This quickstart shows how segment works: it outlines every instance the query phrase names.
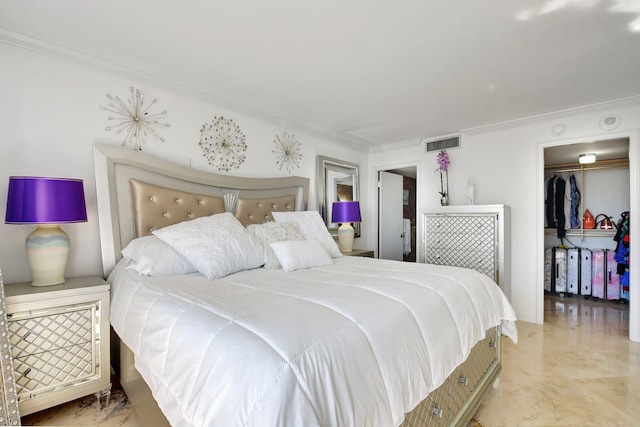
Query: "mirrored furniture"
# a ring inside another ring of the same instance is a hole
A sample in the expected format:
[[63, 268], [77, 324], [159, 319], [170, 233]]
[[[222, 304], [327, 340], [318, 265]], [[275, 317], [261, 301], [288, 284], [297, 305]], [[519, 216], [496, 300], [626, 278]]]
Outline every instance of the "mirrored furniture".
[[508, 205], [479, 205], [434, 207], [423, 211], [424, 251], [424, 263], [465, 267], [483, 273], [495, 281], [507, 296], [510, 297], [510, 209]]
[[13, 371], [11, 352], [11, 344], [9, 340], [4, 292], [4, 288], [1, 269], [0, 272], [0, 425], [7, 426], [15, 426], [20, 425], [20, 415], [18, 407], [16, 388]]
[[[330, 233], [334, 237], [338, 235], [338, 224], [331, 221], [332, 217], [332, 206], [333, 202], [346, 201], [359, 201], [359, 165], [354, 163], [344, 161], [337, 159], [324, 156], [318, 155], [316, 168], [317, 176], [316, 181], [317, 185], [318, 209], [328, 228]], [[353, 223], [355, 237], [360, 237], [360, 223]]]
[[111, 387], [109, 343], [109, 285], [98, 276], [67, 278], [65, 284], [43, 287], [35, 287], [28, 283], [5, 284], [8, 337], [10, 341], [19, 410], [25, 415], [94, 393], [100, 402], [101, 397], [109, 398]]

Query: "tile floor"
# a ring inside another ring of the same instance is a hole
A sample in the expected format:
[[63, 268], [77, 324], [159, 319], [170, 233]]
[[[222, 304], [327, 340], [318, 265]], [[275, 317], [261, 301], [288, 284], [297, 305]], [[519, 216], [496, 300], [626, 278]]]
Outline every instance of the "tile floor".
[[[545, 301], [545, 325], [518, 322], [519, 344], [514, 344], [508, 339], [503, 340], [503, 369], [499, 388], [489, 390], [475, 417], [484, 427], [520, 426], [640, 426], [640, 344], [628, 341], [628, 305], [586, 300], [581, 297], [547, 297]], [[24, 417], [23, 425], [126, 427], [147, 427], [130, 408], [127, 398], [118, 387], [114, 387], [110, 405], [99, 411], [95, 399], [91, 396]]]
[[503, 369], [499, 388], [488, 392], [475, 417], [487, 427], [518, 426], [640, 426], [640, 344], [628, 340], [628, 305], [611, 302], [596, 302], [575, 296], [565, 298], [549, 297], [545, 299], [545, 325], [518, 322], [519, 343], [514, 345], [509, 339], [503, 340]]

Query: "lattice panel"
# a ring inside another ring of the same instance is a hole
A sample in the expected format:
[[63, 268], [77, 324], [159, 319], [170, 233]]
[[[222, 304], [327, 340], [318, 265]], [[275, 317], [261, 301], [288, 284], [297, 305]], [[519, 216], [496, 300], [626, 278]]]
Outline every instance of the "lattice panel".
[[[486, 338], [478, 343], [473, 349], [468, 359], [450, 375], [440, 387], [434, 391], [415, 408], [407, 414], [401, 427], [443, 427], [452, 425], [469, 399], [478, 398], [473, 396], [477, 388], [481, 386], [493, 365], [498, 355], [500, 346], [499, 342], [500, 336], [497, 328], [492, 328], [487, 334]], [[467, 378], [466, 383], [461, 381], [461, 377]]]
[[50, 389], [69, 385], [80, 382], [97, 374], [92, 355], [93, 346], [91, 342], [19, 358], [14, 358], [14, 370], [16, 378], [18, 396], [19, 400]]
[[99, 345], [99, 335], [95, 329], [99, 320], [97, 316], [98, 302], [57, 307], [41, 310], [13, 313], [8, 324], [12, 347], [13, 363], [19, 400], [29, 399], [41, 393], [85, 381], [99, 374], [99, 367], [97, 361], [97, 345]]
[[497, 281], [498, 263], [498, 242], [497, 221], [494, 214], [458, 214], [436, 215], [426, 214], [424, 218], [425, 252], [425, 262], [430, 264], [449, 265], [470, 268], [480, 272]]
[[93, 307], [85, 306], [75, 310], [59, 313], [54, 312], [34, 317], [20, 319], [15, 313], [13, 319], [9, 324], [13, 358], [69, 346], [92, 340], [92, 327]]

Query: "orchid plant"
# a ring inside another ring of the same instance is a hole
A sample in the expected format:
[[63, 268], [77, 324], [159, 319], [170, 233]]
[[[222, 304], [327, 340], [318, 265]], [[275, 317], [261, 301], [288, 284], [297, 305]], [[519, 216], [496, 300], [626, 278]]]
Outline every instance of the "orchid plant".
[[[441, 189], [439, 193], [441, 196], [441, 202], [444, 206], [445, 203], [448, 204], [447, 195], [448, 197], [448, 169], [450, 165], [450, 159], [448, 154], [445, 149], [438, 153], [437, 157], [437, 161], [438, 167], [435, 171], [440, 173]], [[442, 177], [444, 173], [444, 178]]]

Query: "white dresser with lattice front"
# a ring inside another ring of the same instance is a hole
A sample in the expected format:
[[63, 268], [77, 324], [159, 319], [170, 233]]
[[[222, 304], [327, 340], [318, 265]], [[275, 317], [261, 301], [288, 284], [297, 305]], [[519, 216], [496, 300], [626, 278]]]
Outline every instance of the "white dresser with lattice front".
[[109, 285], [97, 275], [67, 279], [64, 284], [44, 287], [34, 287], [27, 283], [5, 284], [6, 307], [15, 379], [21, 416], [25, 415], [81, 397], [94, 393], [99, 401], [101, 396], [108, 398], [111, 389], [109, 343]]
[[438, 207], [423, 211], [423, 231], [424, 263], [467, 267], [483, 273], [495, 280], [509, 298], [510, 294], [509, 240], [509, 207], [505, 205], [472, 205], [468, 206], [452, 206]]

